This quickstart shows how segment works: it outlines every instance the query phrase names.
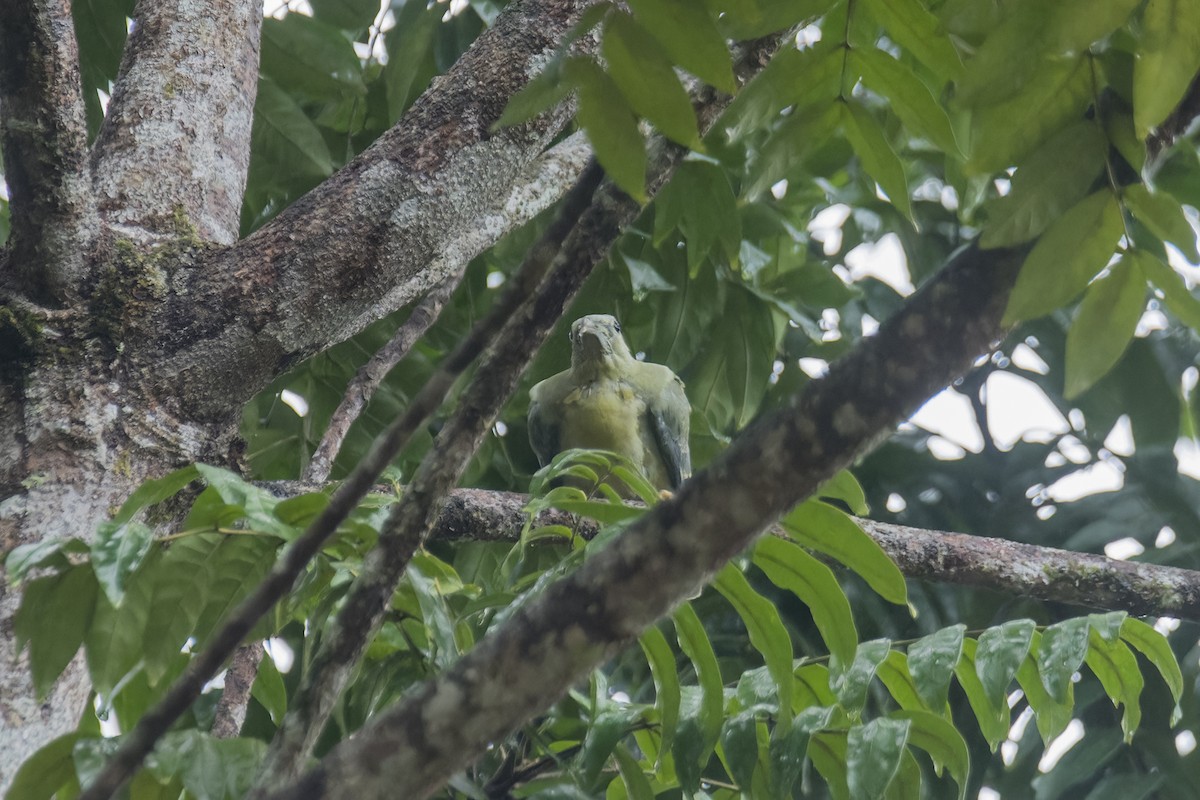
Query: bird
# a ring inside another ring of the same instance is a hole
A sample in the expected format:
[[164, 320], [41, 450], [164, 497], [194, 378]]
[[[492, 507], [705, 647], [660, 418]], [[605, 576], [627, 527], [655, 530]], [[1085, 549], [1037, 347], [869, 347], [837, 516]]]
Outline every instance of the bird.
[[692, 474], [689, 441], [690, 406], [681, 379], [667, 366], [636, 360], [622, 336], [619, 321], [609, 314], [594, 314], [578, 318], [570, 328], [571, 367], [535, 384], [530, 391], [528, 426], [530, 442], [540, 464], [545, 467], [559, 452], [574, 448], [600, 449], [614, 452], [630, 460], [654, 487], [665, 493], [677, 489]]

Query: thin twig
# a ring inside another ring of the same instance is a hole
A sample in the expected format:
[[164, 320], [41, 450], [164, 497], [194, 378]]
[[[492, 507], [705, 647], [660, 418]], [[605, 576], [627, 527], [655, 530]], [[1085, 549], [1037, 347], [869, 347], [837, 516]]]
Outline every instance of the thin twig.
[[328, 426], [302, 475], [302, 481], [323, 482], [328, 479], [334, 461], [348, 432], [386, 376], [407, 354], [413, 346], [436, 320], [461, 279], [462, 272], [445, 279], [430, 290], [386, 344], [362, 366], [348, 384], [342, 399], [330, 418]]

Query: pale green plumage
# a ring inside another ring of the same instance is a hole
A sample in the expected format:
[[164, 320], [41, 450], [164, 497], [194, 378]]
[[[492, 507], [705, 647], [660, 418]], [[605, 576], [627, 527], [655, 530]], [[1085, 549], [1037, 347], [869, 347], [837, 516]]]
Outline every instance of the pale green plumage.
[[572, 367], [539, 383], [531, 389], [528, 424], [531, 443], [540, 463], [545, 466], [560, 451], [573, 448], [608, 449], [629, 458], [658, 489], [675, 489], [692, 473], [688, 440], [690, 408], [681, 380], [666, 366], [636, 361], [621, 335], [616, 319], [608, 315], [589, 315], [578, 320], [571, 326]]

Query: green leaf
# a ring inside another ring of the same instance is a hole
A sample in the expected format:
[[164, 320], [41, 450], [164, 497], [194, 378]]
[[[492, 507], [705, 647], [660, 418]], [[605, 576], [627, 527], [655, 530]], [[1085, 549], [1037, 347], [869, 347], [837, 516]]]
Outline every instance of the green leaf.
[[1041, 316], [1064, 305], [1085, 289], [1093, 276], [1105, 266], [1124, 231], [1119, 204], [1110, 192], [1101, 189], [1069, 210], [1048, 228], [1024, 262], [1009, 301], [1004, 320], [1006, 324]]
[[795, 671], [794, 711], [798, 711], [811, 706], [830, 706], [836, 704], [838, 700], [831, 688], [832, 679], [829, 668], [822, 664], [813, 663], [799, 667]]
[[720, 742], [730, 774], [744, 793], [748, 793], [752, 783], [753, 774], [758, 762], [759, 751], [758, 742], [758, 724], [755, 711], [744, 711], [727, 719], [721, 731]]
[[718, 22], [728, 38], [739, 41], [757, 38], [789, 28], [804, 20], [812, 19], [826, 13], [838, 0], [743, 0], [708, 0], [708, 5], [719, 12]]
[[899, 769], [901, 757], [908, 740], [910, 722], [904, 719], [886, 718], [877, 718], [864, 725], [851, 727], [848, 734], [847, 749], [847, 782], [852, 798], [882, 798]]
[[109, 522], [101, 524], [92, 545], [91, 562], [97, 580], [111, 602], [115, 605], [119, 605], [123, 596], [127, 580], [148, 553], [153, 540], [153, 531], [144, 524], [131, 522], [120, 524]]
[[434, 662], [440, 666], [445, 667], [457, 660], [459, 654], [457, 642], [455, 638], [455, 626], [444, 597], [432, 581], [415, 565], [411, 563], [405, 573], [416, 595], [425, 628], [431, 642], [437, 644], [433, 656]]
[[1091, 86], [1090, 71], [1084, 57], [1066, 61], [1049, 61], [1020, 92], [1001, 102], [976, 109], [972, 116], [970, 158], [966, 167], [968, 173], [991, 173], [1019, 163], [1035, 148], [1062, 127], [1078, 118], [1091, 100]]
[[1007, 622], [987, 629], [979, 636], [975, 656], [975, 667], [984, 690], [993, 706], [998, 707], [1005, 703], [1009, 686], [1029, 652], [1036, 626], [1032, 620], [1022, 619]]
[[892, 203], [907, 217], [912, 221], [912, 212], [904, 166], [887, 140], [883, 132], [868, 110], [856, 102], [844, 102], [842, 108], [842, 120], [846, 136], [868, 175], [880, 185]]
[[1161, 258], [1141, 250], [1135, 250], [1130, 254], [1149, 281], [1163, 293], [1168, 307], [1182, 322], [1194, 331], [1200, 332], [1200, 300], [1195, 297], [1184, 281], [1183, 277]]
[[838, 731], [818, 733], [811, 737], [808, 752], [810, 758], [817, 771], [826, 782], [833, 800], [849, 800], [850, 796], [847, 779], [847, 733]]
[[1200, 254], [1197, 250], [1197, 236], [1195, 231], [1187, 220], [1179, 203], [1174, 197], [1165, 193], [1151, 193], [1146, 184], [1138, 183], [1123, 188], [1122, 198], [1126, 205], [1136, 218], [1141, 222], [1157, 237], [1163, 241], [1175, 245], [1191, 263], [1200, 262]]
[[31, 673], [38, 700], [46, 697], [54, 683], [76, 654], [90, 625], [98, 591], [97, 581], [90, 565], [83, 564], [74, 566], [56, 575], [40, 578], [26, 583], [13, 625], [19, 649], [28, 643]]
[[886, 639], [878, 639], [859, 644], [852, 661], [844, 661], [838, 657], [831, 655], [830, 662], [830, 685], [842, 706], [854, 716], [860, 714], [865, 704], [867, 690], [879, 666], [886, 658], [890, 648], [890, 641]]
[[1121, 639], [1138, 650], [1158, 669], [1176, 702], [1181, 699], [1183, 688], [1183, 678], [1178, 662], [1166, 638], [1147, 623], [1132, 617], [1128, 617], [1122, 622]]
[[[333, 169], [332, 159], [327, 146], [318, 128], [289, 94], [268, 79], [262, 79], [259, 83], [252, 134], [252, 151], [255, 157], [251, 161], [249, 180], [257, 183], [262, 193], [276, 187], [292, 187], [296, 176], [309, 179], [313, 183], [330, 175]], [[294, 175], [288, 181], [281, 180], [275, 171], [286, 168]]]
[[[1017, 673], [1017, 678], [1030, 708], [1034, 711], [1036, 723], [1044, 745], [1047, 745], [1067, 728], [1072, 718], [1074, 707], [1074, 699], [1073, 686], [1068, 688], [1068, 696], [1065, 702], [1058, 702], [1047, 692], [1039, 675], [1033, 654], [1026, 657]], [[1035, 632], [1033, 640], [1033, 650], [1040, 649], [1041, 633]]]
[[658, 40], [675, 63], [703, 80], [729, 94], [735, 94], [736, 88], [729, 51], [713, 20], [706, 11], [683, 0], [631, 0], [630, 4], [635, 16]]
[[1134, 67], [1133, 86], [1134, 116], [1138, 139], [1144, 139], [1149, 131], [1163, 122], [1179, 103], [1200, 68], [1200, 2], [1196, 0], [1148, 0], [1142, 18]]
[[789, 535], [804, 546], [829, 556], [855, 572], [867, 582], [873, 590], [890, 602], [900, 605], [907, 605], [907, 585], [902, 573], [878, 543], [858, 526], [856, 521], [844, 512], [824, 502], [810, 499], [799, 505], [782, 520], [782, 525]]
[[671, 181], [656, 198], [654, 242], [661, 245], [677, 226], [686, 239], [689, 271], [694, 275], [715, 244], [720, 243], [727, 259], [736, 263], [742, 237], [741, 223], [735, 196], [725, 172], [720, 166], [701, 160], [688, 160], [682, 164]]
[[955, 674], [968, 699], [968, 701], [983, 734], [993, 752], [1006, 737], [1010, 726], [1009, 710], [1006, 703], [998, 705], [992, 703], [979, 680], [975, 665], [976, 641], [966, 637], [962, 644], [962, 656], [955, 670]]
[[655, 794], [651, 784], [643, 772], [640, 764], [625, 745], [619, 743], [614, 750], [621, 779], [623, 781], [629, 800], [654, 800]]
[[718, 738], [723, 719], [723, 685], [715, 653], [699, 618], [689, 603], [685, 603], [674, 612], [673, 619], [680, 648], [691, 661], [696, 672], [700, 693], [699, 707], [695, 713], [682, 717], [672, 752], [674, 756], [676, 769], [680, 774], [681, 785], [693, 791], [699, 782], [699, 768], [707, 759]]
[[1110, 642], [1093, 628], [1089, 636], [1089, 647], [1085, 661], [1100, 682], [1115, 707], [1119, 704], [1125, 707], [1121, 725], [1126, 743], [1131, 742], [1141, 718], [1140, 695], [1145, 683], [1136, 658], [1125, 643], [1119, 640]]
[[767, 191], [776, 182], [787, 177], [802, 166], [812, 154], [828, 141], [835, 131], [841, 118], [839, 104], [831, 103], [803, 111], [798, 110], [791, 113], [775, 131], [757, 153], [750, 167], [745, 195], [751, 199]]
[[584, 784], [591, 786], [595, 783], [617, 744], [630, 732], [630, 727], [641, 715], [641, 708], [629, 706], [612, 706], [602, 711], [591, 720], [579, 756], [579, 762], [582, 767]]
[[348, 31], [357, 32], [365, 31], [373, 22], [380, 9], [377, 0], [310, 0], [314, 17]]
[[1135, 260], [1123, 255], [1110, 269], [1109, 274], [1092, 283], [1087, 290], [1067, 334], [1064, 398], [1074, 398], [1089, 388], [1117, 363], [1131, 340], [1146, 305], [1146, 279]]
[[811, 735], [829, 726], [836, 710], [833, 706], [807, 707], [797, 715], [788, 729], [774, 728], [769, 746], [770, 780], [774, 797], [790, 797], [793, 787], [800, 776]]
[[1146, 798], [1159, 796], [1158, 791], [1166, 778], [1163, 773], [1151, 774], [1135, 772], [1120, 774], [1107, 774], [1096, 783], [1084, 800], [1142, 800]]
[[854, 48], [849, 51], [849, 66], [860, 72], [866, 85], [887, 99], [891, 108], [910, 131], [929, 140], [951, 157], [961, 155], [953, 129], [942, 104], [938, 102], [925, 84], [902, 62], [875, 49]]
[[545, 111], [559, 104], [571, 91], [571, 84], [564, 79], [563, 61], [553, 60], [547, 64], [527, 85], [511, 97], [500, 118], [493, 126], [493, 130], [520, 124], [534, 118]]
[[914, 642], [907, 648], [908, 666], [918, 692], [930, 709], [942, 709], [946, 706], [949, 683], [962, 654], [964, 625], [959, 624], [941, 629]]
[[654, 682], [656, 695], [655, 704], [658, 709], [662, 740], [661, 751], [669, 753], [679, 718], [681, 692], [675, 657], [663, 633], [656, 627], [649, 627], [639, 639], [639, 643], [645, 653]]
[[644, 143], [634, 115], [616, 83], [592, 61], [582, 58], [571, 58], [565, 64], [566, 76], [578, 88], [579, 106], [576, 118], [587, 134], [599, 162], [606, 172], [621, 189], [640, 202], [645, 202], [645, 180], [646, 158]]
[[177, 494], [190, 483], [198, 478], [200, 473], [194, 464], [174, 471], [160, 478], [144, 481], [126, 500], [111, 521], [118, 525], [130, 521], [140, 510], [163, 501]]
[[190, 795], [200, 800], [231, 800], [247, 796], [268, 747], [264, 741], [246, 738], [216, 739], [197, 730], [181, 730], [168, 733], [159, 740], [152, 755], [147, 758], [146, 768], [163, 781], [178, 776]]
[[749, 423], [758, 409], [769, 385], [775, 343], [773, 319], [765, 303], [750, 292], [732, 286], [725, 308], [720, 337], [703, 356], [686, 387], [694, 410], [703, 414], [713, 431], [732, 433]]
[[1086, 617], [1069, 619], [1050, 626], [1044, 630], [1036, 656], [1038, 668], [1043, 684], [1053, 699], [1064, 704], [1068, 699], [1068, 688], [1071, 684], [1073, 675], [1081, 667], [1088, 650], [1088, 633], [1090, 629], [1088, 621]]
[[863, 516], [870, 511], [863, 488], [850, 470], [841, 470], [836, 475], [820, 485], [813, 496], [822, 499], [829, 498], [838, 500], [846, 504], [852, 514]]
[[889, 715], [892, 719], [909, 721], [908, 743], [927, 752], [932, 760], [939, 776], [944, 768], [948, 768], [959, 789], [959, 800], [965, 799], [970, 766], [968, 747], [963, 737], [953, 723], [938, 715], [923, 710], [904, 710], [893, 712]]
[[270, 716], [273, 723], [279, 726], [287, 710], [287, 692], [284, 680], [277, 667], [274, 659], [270, 653], [264, 653], [251, 689], [251, 696], [260, 703]]
[[288, 14], [283, 19], [265, 18], [262, 25], [260, 67], [262, 74], [290, 93], [316, 101], [336, 101], [345, 96], [366, 95], [362, 74], [362, 65], [349, 39], [338, 29], [303, 14]]
[[[86, 635], [85, 650], [89, 672], [94, 689], [102, 695], [108, 695], [141, 660], [143, 635], [152, 599], [152, 588], [147, 580], [140, 580], [135, 576], [128, 587], [119, 612], [109, 601], [104, 593], [98, 593], [92, 621]], [[155, 559], [161, 555], [161, 550], [152, 550], [147, 559]]]
[[610, 74], [636, 113], [650, 121], [664, 135], [682, 145], [694, 149], [702, 149], [695, 114], [689, 98], [667, 58], [660, 49], [653, 36], [627, 14], [615, 12], [608, 16], [602, 40], [602, 51]]
[[1093, 120], [1084, 120], [1068, 126], [1054, 135], [1020, 164], [1012, 178], [1010, 193], [988, 205], [988, 223], [979, 240], [982, 248], [1008, 247], [1034, 239], [1066, 211], [1082, 199], [1103, 168], [1107, 150], [1105, 137]]
[[811, 118], [817, 109], [830, 109], [839, 95], [842, 75], [843, 48], [817, 48], [801, 51], [793, 48], [784, 48], [739, 92], [719, 119], [715, 127], [724, 131], [731, 140], [739, 139], [751, 131], [766, 127], [786, 109], [792, 108], [788, 122]]
[[956, 79], [962, 74], [962, 64], [957, 51], [937, 18], [918, 0], [866, 0], [866, 5], [872, 14], [884, 27], [889, 37], [926, 66], [944, 81]]
[[90, 552], [88, 545], [80, 539], [49, 539], [38, 542], [18, 546], [8, 553], [5, 563], [11, 581], [16, 582], [23, 581], [30, 571], [37, 568], [54, 568], [63, 571], [71, 566], [69, 555], [79, 555]]
[[77, 794], [78, 788], [73, 759], [73, 749], [80, 736], [79, 732], [72, 732], [50, 741], [22, 763], [14, 776], [8, 792], [8, 797], [26, 800], [52, 800], [58, 792], [71, 784], [75, 784], [75, 791], [64, 791], [57, 797], [72, 797]]
[[754, 564], [776, 585], [794, 594], [807, 605], [817, 628], [831, 653], [846, 664], [854, 659], [857, 645], [857, 634], [848, 600], [830, 569], [793, 543], [769, 536], [761, 538], [755, 546], [752, 558]]
[[791, 721], [793, 678], [792, 672], [793, 650], [790, 637], [774, 605], [754, 590], [739, 569], [734, 564], [728, 564], [718, 575], [712, 586], [728, 600], [746, 625], [751, 644], [762, 654], [767, 667], [776, 683], [779, 695], [779, 724], [786, 726]]
[[[443, 13], [439, 8], [418, 3], [404, 3], [401, 8], [392, 7], [396, 17], [396, 25], [385, 34], [385, 43], [389, 57], [381, 77], [384, 85], [388, 124], [394, 124], [411, 105], [425, 88], [433, 77], [441, 71], [437, 65], [434, 51]], [[510, 100], [510, 106], [517, 101], [515, 97]]]
[[900, 707], [907, 710], [928, 710], [928, 707], [920, 696], [907, 665], [907, 658], [905, 654], [896, 650], [890, 650], [884, 662], [877, 668], [877, 676]]

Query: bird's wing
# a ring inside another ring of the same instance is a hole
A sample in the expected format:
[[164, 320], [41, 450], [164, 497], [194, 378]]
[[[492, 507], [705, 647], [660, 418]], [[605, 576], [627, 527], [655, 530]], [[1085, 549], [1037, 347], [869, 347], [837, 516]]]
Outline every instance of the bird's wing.
[[677, 489], [691, 474], [691, 465], [689, 439], [690, 415], [691, 408], [681, 380], [667, 369], [663, 367], [665, 382], [659, 394], [649, 405], [648, 411], [655, 439], [670, 482], [670, 488]]
[[559, 428], [552, 414], [545, 408], [536, 391], [531, 391], [531, 397], [527, 420], [529, 440], [541, 466], [548, 464], [560, 450], [560, 435]]

